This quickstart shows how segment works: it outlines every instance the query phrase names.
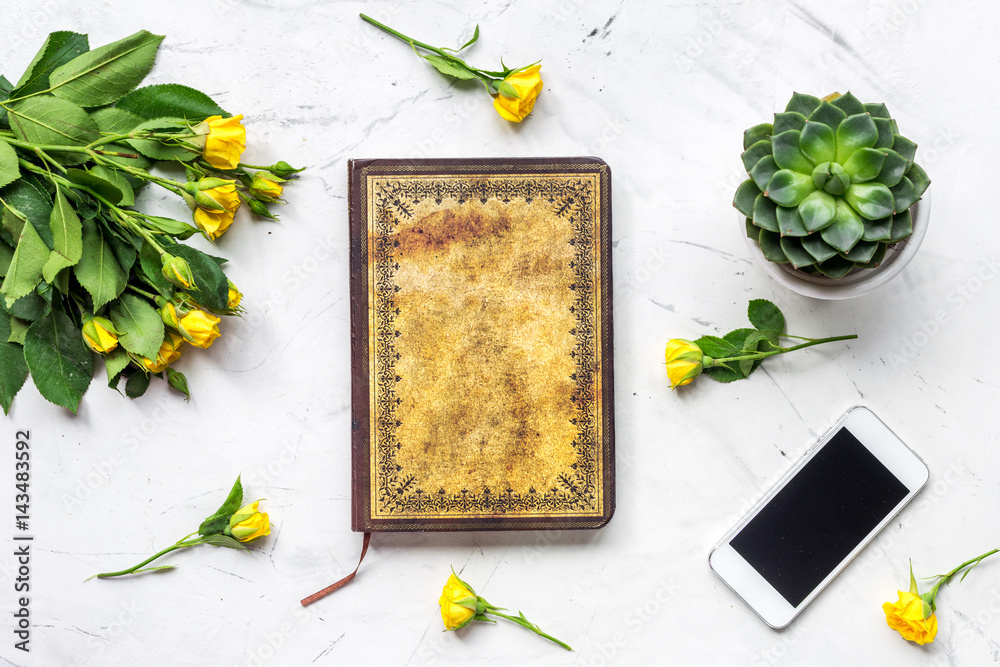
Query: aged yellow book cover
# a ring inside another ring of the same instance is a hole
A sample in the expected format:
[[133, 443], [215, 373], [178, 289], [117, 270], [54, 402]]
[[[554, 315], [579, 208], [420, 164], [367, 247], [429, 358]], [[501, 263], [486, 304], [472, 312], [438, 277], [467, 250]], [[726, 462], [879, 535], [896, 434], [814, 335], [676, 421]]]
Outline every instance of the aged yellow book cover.
[[609, 166], [597, 158], [519, 158], [515, 159], [352, 160], [349, 165], [351, 246], [353, 529], [359, 531], [445, 530], [505, 530], [601, 527], [614, 512], [614, 406], [611, 273], [611, 187]]

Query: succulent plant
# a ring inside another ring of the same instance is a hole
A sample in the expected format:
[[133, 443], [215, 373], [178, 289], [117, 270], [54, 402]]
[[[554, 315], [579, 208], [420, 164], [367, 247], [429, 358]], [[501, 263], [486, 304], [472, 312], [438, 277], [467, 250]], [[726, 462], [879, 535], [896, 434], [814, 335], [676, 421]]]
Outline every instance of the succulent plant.
[[750, 178], [739, 185], [733, 205], [746, 216], [747, 236], [756, 240], [767, 260], [791, 264], [794, 268], [839, 279], [855, 268], [874, 268], [880, 264], [889, 246], [908, 237], [913, 232], [910, 208], [931, 184], [926, 172], [913, 161], [917, 145], [901, 135], [884, 104], [864, 104], [848, 92], [845, 96], [835, 93], [823, 99], [795, 93], [782, 113], [775, 114], [773, 122], [755, 126], [745, 131], [743, 161]]

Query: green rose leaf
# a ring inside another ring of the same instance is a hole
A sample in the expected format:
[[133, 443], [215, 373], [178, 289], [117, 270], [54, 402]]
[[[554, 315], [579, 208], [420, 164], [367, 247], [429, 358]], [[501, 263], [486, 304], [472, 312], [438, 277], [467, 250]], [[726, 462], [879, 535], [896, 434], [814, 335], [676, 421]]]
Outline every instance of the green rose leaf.
[[239, 510], [241, 506], [243, 497], [243, 489], [239, 475], [236, 481], [225, 501], [217, 511], [203, 521], [198, 530], [199, 534], [205, 536], [218, 534], [222, 534], [225, 529], [228, 525], [229, 518]]
[[120, 105], [125, 98], [114, 107], [104, 107], [91, 111], [90, 114], [97, 124], [100, 131], [103, 132], [117, 134], [124, 134], [129, 132], [147, 119], [123, 109]]
[[4, 241], [0, 239], [0, 278], [5, 276], [13, 259], [14, 249]]
[[170, 83], [141, 87], [120, 98], [114, 109], [122, 110], [146, 120], [167, 117], [182, 118], [192, 122], [199, 122], [211, 116], [228, 117], [232, 115], [220, 107], [208, 96], [198, 90], [180, 84]]
[[83, 341], [81, 332], [61, 310], [52, 310], [49, 315], [34, 322], [29, 328], [24, 345], [24, 356], [34, 384], [44, 398], [75, 413], [92, 377], [93, 369], [93, 354]]
[[156, 216], [143, 216], [150, 227], [158, 231], [181, 240], [186, 239], [200, 232], [198, 228], [187, 223], [168, 218]]
[[250, 551], [245, 545], [234, 538], [223, 534], [214, 533], [205, 536], [202, 540], [203, 543], [215, 546], [247, 551]]
[[[772, 338], [777, 341], [777, 336], [776, 332], [770, 331], [760, 331], [758, 330], [748, 335], [744, 342], [742, 354], [752, 354], [758, 351], [761, 343], [770, 342]], [[759, 364], [760, 359], [743, 359], [738, 362], [740, 372], [745, 376], [749, 376]]]
[[82, 233], [82, 226], [78, 216], [61, 191], [57, 190], [50, 218], [50, 226], [54, 240], [53, 249], [42, 269], [42, 274], [45, 281], [50, 283], [54, 282], [56, 275], [63, 269], [74, 266], [81, 259], [83, 250]]
[[141, 371], [137, 371], [128, 376], [126, 381], [125, 392], [126, 396], [133, 399], [140, 397], [146, 392], [150, 384], [151, 378], [149, 374]]
[[110, 388], [116, 388], [119, 382], [121, 375], [124, 370], [130, 363], [130, 358], [122, 346], [119, 345], [111, 352], [104, 356], [105, 367], [108, 380], [108, 384]]
[[109, 168], [101, 165], [97, 165], [91, 168], [90, 173], [94, 176], [101, 179], [105, 182], [111, 184], [117, 191], [118, 205], [123, 206], [133, 206], [135, 202], [134, 195], [134, 190], [124, 174], [118, 170]]
[[226, 310], [228, 299], [228, 280], [216, 261], [210, 256], [189, 246], [178, 244], [164, 244], [164, 249], [171, 254], [182, 257], [190, 266], [198, 290], [194, 293], [197, 302], [211, 310], [222, 311]]
[[716, 381], [726, 383], [744, 379], [748, 376], [739, 370], [725, 366], [714, 366], [716, 367], [707, 368], [702, 371], [704, 375]]
[[95, 107], [111, 104], [136, 87], [151, 70], [162, 37], [143, 30], [123, 39], [82, 54], [54, 70], [48, 79], [54, 95], [84, 107]]
[[26, 222], [31, 224], [38, 235], [50, 250], [53, 246], [54, 240], [50, 225], [52, 204], [52, 197], [30, 178], [22, 178], [0, 190], [0, 203], [3, 207], [3, 225], [11, 234], [14, 239], [21, 235], [21, 226]]
[[15, 301], [31, 293], [42, 280], [43, 267], [48, 259], [50, 252], [31, 224], [25, 224], [23, 228], [9, 267], [0, 288], [0, 292], [4, 295], [8, 308], [12, 305]]
[[20, 171], [18, 161], [18, 157], [14, 149], [6, 142], [0, 139], [0, 187], [6, 186], [16, 180], [20, 177]]
[[438, 55], [424, 55], [423, 57], [435, 67], [440, 72], [446, 75], [462, 80], [477, 79], [476, 75], [467, 69], [449, 59], [443, 57]]
[[148, 359], [156, 359], [165, 335], [164, 325], [158, 311], [142, 298], [132, 294], [126, 293], [117, 301], [112, 304], [110, 310], [110, 318], [118, 333], [119, 343], [128, 351]]
[[7, 306], [3, 300], [0, 300], [0, 309], [6, 308], [10, 315], [25, 320], [33, 322], [47, 315], [51, 309], [50, 301], [42, 297], [37, 291], [33, 291], [28, 294], [18, 299], [12, 304]]
[[163, 276], [162, 269], [162, 263], [160, 255], [148, 242], [144, 242], [139, 254], [140, 269], [144, 275], [165, 298], [169, 298], [172, 294], [174, 289], [171, 283]]
[[778, 307], [770, 301], [763, 299], [754, 299], [749, 302], [748, 311], [748, 317], [753, 326], [762, 331], [774, 331], [780, 333], [784, 333], [785, 329], [785, 319], [782, 313]]
[[[135, 138], [126, 140], [128, 144], [144, 155], [155, 160], [170, 160], [189, 161], [199, 156], [198, 151], [188, 149], [181, 145], [163, 143], [160, 139]], [[143, 122], [132, 130], [133, 133], [144, 132], [174, 134], [183, 132], [188, 133], [184, 119], [170, 118], [159, 118]]]
[[[44, 95], [24, 99], [10, 105], [8, 109], [11, 128], [17, 138], [25, 142], [43, 145], [54, 145], [76, 147], [84, 146], [98, 139], [100, 135], [96, 122], [80, 107], [64, 99]], [[80, 164], [89, 158], [84, 153], [52, 151], [52, 154], [65, 164]]]
[[23, 345], [31, 322], [12, 316], [10, 318], [10, 334], [7, 339], [7, 342]]
[[693, 342], [702, 350], [703, 354], [716, 359], [728, 357], [737, 355], [739, 349], [724, 339], [714, 336], [703, 336]]
[[127, 275], [115, 257], [114, 253], [105, 240], [105, 232], [95, 221], [84, 219], [82, 223], [83, 231], [83, 252], [80, 260], [73, 268], [76, 278], [92, 297], [95, 312], [99, 309], [122, 293], [127, 283]]
[[874, 147], [878, 139], [878, 130], [870, 116], [865, 113], [861, 113], [847, 118], [836, 129], [837, 153], [836, 162], [843, 165], [858, 149]]
[[60, 31], [49, 34], [42, 47], [30, 64], [10, 95], [14, 99], [42, 92], [50, 87], [49, 79], [52, 72], [59, 67], [89, 50], [89, 43], [86, 35], [65, 31]]
[[12, 401], [23, 385], [28, 376], [28, 368], [24, 358], [23, 348], [19, 345], [7, 341], [12, 335], [11, 325], [9, 317], [0, 314], [0, 405], [3, 409], [5, 415], [9, 413]]

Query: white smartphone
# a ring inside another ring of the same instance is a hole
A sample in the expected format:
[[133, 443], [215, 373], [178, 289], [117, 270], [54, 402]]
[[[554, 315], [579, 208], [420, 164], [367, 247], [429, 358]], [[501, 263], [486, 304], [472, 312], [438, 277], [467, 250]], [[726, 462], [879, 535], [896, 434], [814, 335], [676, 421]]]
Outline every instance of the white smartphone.
[[752, 511], [710, 552], [709, 563], [714, 572], [772, 628], [786, 627], [922, 488], [930, 475], [924, 462], [866, 407], [852, 407]]

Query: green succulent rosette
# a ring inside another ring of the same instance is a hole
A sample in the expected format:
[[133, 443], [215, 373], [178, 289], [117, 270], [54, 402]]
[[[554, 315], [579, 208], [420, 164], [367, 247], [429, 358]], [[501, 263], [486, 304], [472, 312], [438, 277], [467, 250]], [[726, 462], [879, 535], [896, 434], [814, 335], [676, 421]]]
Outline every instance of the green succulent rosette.
[[926, 173], [914, 160], [917, 144], [902, 136], [884, 104], [864, 104], [849, 93], [820, 98], [794, 93], [784, 112], [775, 114], [773, 123], [758, 124], [744, 132], [743, 164], [750, 177], [739, 186], [733, 204], [746, 218], [746, 234], [758, 243], [764, 256], [770, 261], [790, 264], [796, 269], [837, 279], [857, 268], [875, 268], [882, 262], [888, 247], [909, 237], [913, 231], [911, 208], [931, 183]]

